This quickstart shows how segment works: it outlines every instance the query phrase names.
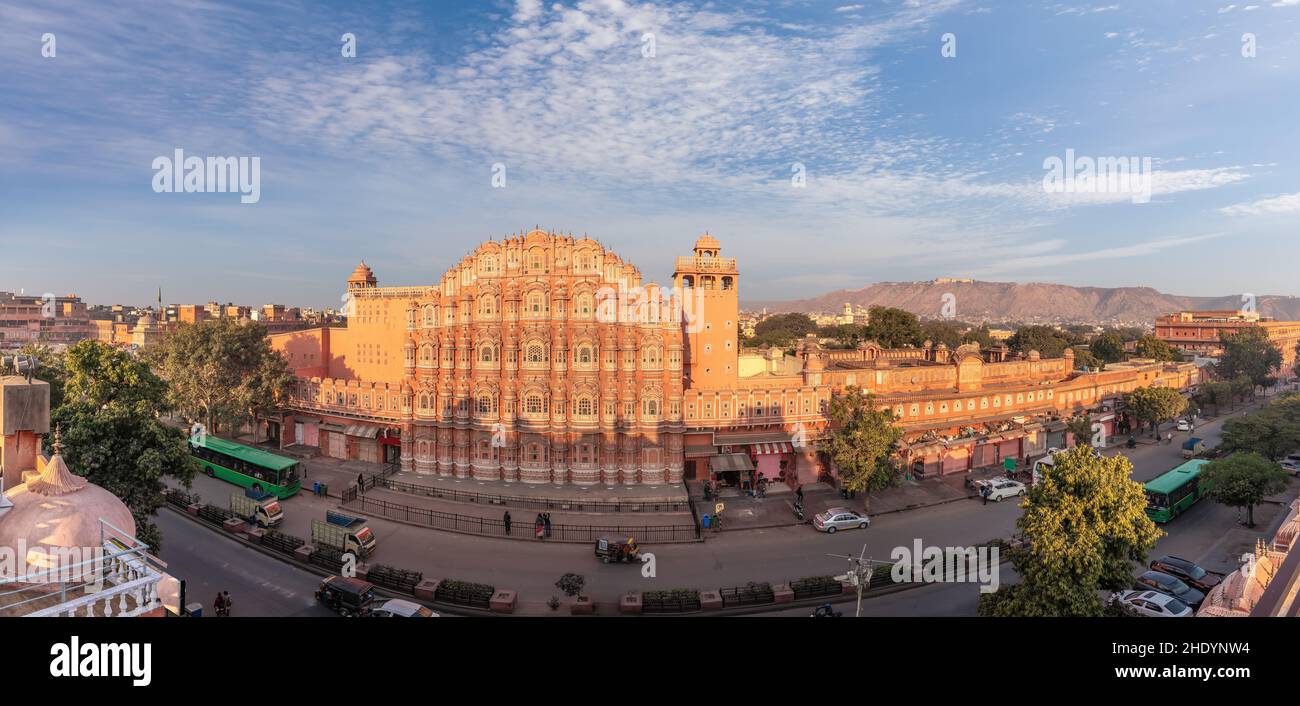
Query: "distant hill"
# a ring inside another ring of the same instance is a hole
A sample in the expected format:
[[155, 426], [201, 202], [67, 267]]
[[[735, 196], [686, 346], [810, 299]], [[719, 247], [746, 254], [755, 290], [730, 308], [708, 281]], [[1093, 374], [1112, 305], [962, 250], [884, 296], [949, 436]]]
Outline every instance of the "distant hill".
[[[1088, 323], [1122, 325], [1151, 325], [1157, 316], [1185, 309], [1238, 309], [1241, 305], [1241, 295], [1198, 297], [1166, 294], [1148, 287], [1098, 288], [1042, 283], [1017, 283], [958, 280], [954, 281], [935, 280], [922, 282], [882, 282], [855, 290], [838, 290], [815, 298], [787, 301], [756, 301], [743, 303], [746, 310], [757, 310], [765, 307], [771, 312], [831, 313], [840, 311], [845, 303], [866, 307], [880, 305], [905, 309], [925, 318], [939, 318], [946, 293], [955, 296], [955, 318], [966, 321], [1064, 323]], [[1286, 320], [1300, 320], [1300, 297], [1257, 295], [1257, 305], [1262, 316]]]

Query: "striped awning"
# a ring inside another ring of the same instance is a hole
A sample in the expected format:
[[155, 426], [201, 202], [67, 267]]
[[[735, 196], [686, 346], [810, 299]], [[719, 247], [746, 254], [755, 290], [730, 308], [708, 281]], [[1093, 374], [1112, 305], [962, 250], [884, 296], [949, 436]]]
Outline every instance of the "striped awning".
[[774, 443], [766, 443], [752, 444], [750, 448], [756, 455], [779, 454], [792, 452], [793, 448], [791, 444], [787, 442], [778, 442]]
[[367, 425], [348, 425], [345, 430], [345, 434], [355, 437], [372, 439], [377, 437], [379, 431], [378, 427]]

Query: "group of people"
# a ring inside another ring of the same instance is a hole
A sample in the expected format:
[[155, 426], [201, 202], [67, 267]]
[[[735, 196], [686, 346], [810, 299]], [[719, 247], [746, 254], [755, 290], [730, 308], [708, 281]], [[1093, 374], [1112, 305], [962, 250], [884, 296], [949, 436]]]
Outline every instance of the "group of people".
[[[535, 520], [535, 536], [539, 539], [549, 538], [552, 534], [552, 526], [549, 512], [544, 513], [538, 513]], [[512, 518], [510, 513], [507, 509], [503, 516], [503, 526], [506, 535], [510, 535], [512, 527]]]
[[214, 602], [214, 612], [216, 617], [229, 617], [233, 602], [228, 591], [223, 591], [218, 593]]

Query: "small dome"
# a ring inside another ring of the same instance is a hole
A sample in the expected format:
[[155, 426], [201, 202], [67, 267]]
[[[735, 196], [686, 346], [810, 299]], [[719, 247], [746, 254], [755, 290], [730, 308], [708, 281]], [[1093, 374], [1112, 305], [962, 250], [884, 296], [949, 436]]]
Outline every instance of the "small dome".
[[708, 234], [706, 234], [698, 238], [695, 244], [695, 249], [720, 249], [720, 242], [714, 237]]
[[347, 282], [371, 282], [375, 280], [373, 273], [363, 260], [349, 277]]
[[0, 547], [26, 547], [26, 570], [57, 567], [60, 556], [50, 554], [59, 549], [100, 547], [103, 540], [100, 521], [105, 521], [127, 535], [134, 536], [136, 531], [134, 519], [124, 503], [110, 492], [70, 472], [60, 455], [56, 453], [37, 474], [28, 475], [26, 482], [6, 491], [4, 495], [13, 505], [0, 520]]

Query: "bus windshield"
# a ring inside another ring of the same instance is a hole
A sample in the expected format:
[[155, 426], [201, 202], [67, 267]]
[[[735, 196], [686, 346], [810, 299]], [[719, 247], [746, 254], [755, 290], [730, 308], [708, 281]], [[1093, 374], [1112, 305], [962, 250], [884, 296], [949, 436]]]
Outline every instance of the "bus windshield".
[[1157, 509], [1169, 507], [1168, 495], [1161, 493], [1153, 493], [1147, 492], [1148, 506], [1150, 508]]

